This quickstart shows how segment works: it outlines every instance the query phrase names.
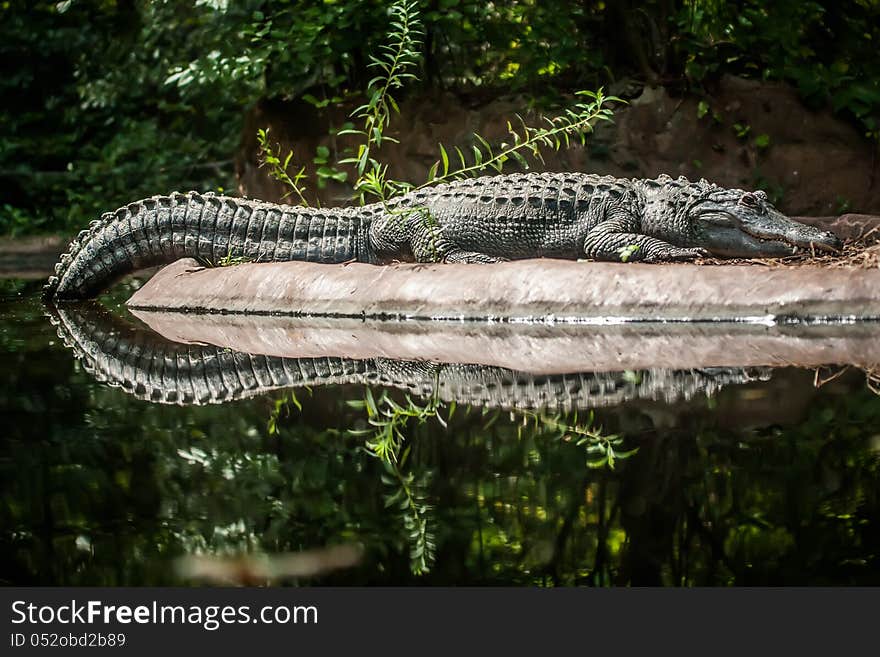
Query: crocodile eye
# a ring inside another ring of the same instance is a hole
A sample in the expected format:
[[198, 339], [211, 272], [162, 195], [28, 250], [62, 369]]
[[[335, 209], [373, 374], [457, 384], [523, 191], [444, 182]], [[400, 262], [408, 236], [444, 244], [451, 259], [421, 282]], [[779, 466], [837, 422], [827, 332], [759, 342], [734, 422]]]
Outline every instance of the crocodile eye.
[[747, 207], [751, 208], [755, 208], [759, 207], [760, 203], [759, 196], [755, 193], [747, 192], [742, 195], [740, 200], [740, 204]]

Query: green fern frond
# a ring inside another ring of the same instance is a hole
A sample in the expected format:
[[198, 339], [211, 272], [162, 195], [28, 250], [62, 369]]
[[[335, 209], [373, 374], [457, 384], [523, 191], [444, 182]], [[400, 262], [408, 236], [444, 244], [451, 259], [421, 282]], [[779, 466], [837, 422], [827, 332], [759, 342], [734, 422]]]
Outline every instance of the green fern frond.
[[385, 134], [393, 114], [399, 113], [399, 106], [391, 91], [402, 88], [407, 81], [418, 79], [414, 71], [418, 67], [421, 57], [420, 45], [423, 34], [420, 21], [417, 3], [409, 0], [398, 0], [388, 9], [391, 16], [388, 43], [381, 45], [378, 54], [371, 56], [369, 66], [378, 69], [379, 74], [369, 81], [367, 91], [368, 101], [354, 110], [351, 116], [360, 120], [362, 128], [343, 131], [338, 134], [353, 134], [363, 139], [354, 157], [343, 159], [340, 163], [354, 165], [358, 176], [355, 186], [363, 202], [368, 194], [383, 200], [402, 192], [404, 186], [387, 183], [387, 167], [380, 164], [372, 154], [386, 142], [397, 143], [395, 139]]
[[260, 152], [260, 167], [268, 167], [270, 177], [284, 184], [290, 190], [281, 197], [284, 198], [295, 193], [303, 206], [310, 206], [305, 196], [305, 189], [301, 182], [306, 178], [305, 167], [302, 167], [291, 176], [288, 172], [294, 153], [291, 149], [282, 162], [280, 144], [273, 146], [269, 139], [269, 128], [265, 129], [258, 129], [257, 135]]
[[614, 96], [605, 96], [600, 88], [598, 92], [581, 91], [576, 94], [591, 100], [579, 102], [556, 117], [542, 117], [543, 126], [529, 126], [522, 117], [517, 115], [519, 126], [515, 127], [508, 121], [507, 125], [510, 141], [502, 142], [496, 149], [482, 136], [475, 132], [471, 156], [467, 157], [459, 147], [453, 147], [459, 162], [457, 167], [451, 167], [448, 151], [440, 144], [440, 158], [430, 167], [427, 180], [421, 187], [475, 176], [488, 170], [501, 173], [505, 165], [512, 160], [524, 169], [529, 169], [529, 164], [523, 153], [529, 154], [543, 164], [541, 148], [550, 148], [557, 151], [564, 147], [570, 147], [572, 138], [576, 139], [582, 144], [597, 122], [612, 120], [612, 110], [607, 104], [614, 102], [625, 102]]

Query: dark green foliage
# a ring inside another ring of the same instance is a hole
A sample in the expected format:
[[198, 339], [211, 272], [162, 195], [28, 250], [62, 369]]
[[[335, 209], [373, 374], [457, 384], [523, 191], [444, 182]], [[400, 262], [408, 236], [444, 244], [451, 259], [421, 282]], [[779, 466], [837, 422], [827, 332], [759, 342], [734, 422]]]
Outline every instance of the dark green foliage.
[[[0, 8], [0, 48], [7, 67], [0, 79], [0, 93], [4, 99], [0, 137], [0, 194], [20, 214], [32, 216], [35, 228], [78, 228], [102, 211], [146, 195], [179, 188], [229, 186], [233, 181], [231, 155], [238, 136], [228, 93], [221, 103], [213, 102], [209, 86], [187, 97], [165, 83], [168, 69], [176, 59], [199, 50], [199, 44], [188, 37], [197, 31], [196, 12], [184, 3], [144, 3], [85, 0], [77, 2], [13, 2]], [[4, 211], [0, 218], [0, 232], [14, 229], [13, 213]]]
[[[234, 183], [233, 159], [245, 111], [261, 98], [309, 97], [317, 104], [349, 98], [359, 103], [376, 69], [368, 64], [381, 55], [391, 21], [390, 3], [378, 0], [194, 0], [181, 2], [136, 0], [11, 1], [0, 3], [0, 234], [79, 228], [98, 213], [139, 197], [185, 189], [230, 188]], [[600, 87], [626, 77], [685, 90], [711, 91], [712, 81], [724, 73], [791, 82], [812, 106], [828, 105], [860, 126], [869, 137], [877, 139], [880, 86], [880, 4], [872, 0], [762, 2], [706, 0], [579, 2], [517, 0], [495, 4], [470, 0], [424, 0], [414, 3], [421, 21], [419, 79], [423, 85], [485, 95], [519, 90], [538, 97]], [[345, 175], [323, 163], [325, 178]]]
[[674, 17], [678, 34], [675, 44], [676, 58], [685, 64], [684, 72], [689, 80], [700, 83], [723, 73], [730, 73], [755, 78], [787, 81], [796, 86], [805, 102], [816, 108], [828, 106], [858, 122], [870, 139], [880, 139], [880, 60], [877, 56], [877, 45], [880, 40], [880, 3], [873, 0], [853, 0], [813, 2], [790, 0], [767, 2], [748, 0], [733, 3], [716, 0], [691, 0], [685, 3]]

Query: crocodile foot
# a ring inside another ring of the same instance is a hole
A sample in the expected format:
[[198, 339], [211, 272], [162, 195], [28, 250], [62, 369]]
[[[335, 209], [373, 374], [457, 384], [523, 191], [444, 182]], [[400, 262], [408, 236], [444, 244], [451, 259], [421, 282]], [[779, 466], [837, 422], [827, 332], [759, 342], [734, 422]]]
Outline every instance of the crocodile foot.
[[672, 247], [672, 248], [646, 253], [642, 259], [643, 262], [650, 263], [691, 261], [700, 258], [710, 257], [709, 251], [702, 248], [686, 248]]
[[458, 250], [447, 253], [442, 260], [447, 263], [458, 263], [481, 264], [504, 262], [508, 259], [475, 252]]

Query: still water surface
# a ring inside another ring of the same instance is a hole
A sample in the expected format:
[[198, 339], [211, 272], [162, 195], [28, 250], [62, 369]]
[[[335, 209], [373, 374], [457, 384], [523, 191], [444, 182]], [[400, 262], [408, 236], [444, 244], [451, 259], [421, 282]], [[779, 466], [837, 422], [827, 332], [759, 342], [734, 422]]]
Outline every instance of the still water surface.
[[[476, 585], [651, 585], [880, 584], [880, 398], [864, 368], [707, 368], [679, 371], [652, 369], [530, 377], [499, 368], [434, 367], [409, 360], [246, 357], [252, 375], [223, 383], [223, 363], [243, 363], [235, 348], [174, 344], [146, 329], [117, 306], [128, 291], [103, 299], [114, 315], [69, 312], [83, 361], [63, 342], [38, 298], [38, 283], [6, 280], [0, 283], [0, 417], [0, 583], [20, 585], [127, 585], [192, 584], [210, 570], [211, 580], [250, 583]], [[197, 372], [201, 388], [190, 382], [169, 401], [223, 396], [244, 398], [202, 405], [163, 403], [182, 372]], [[309, 386], [284, 389], [284, 379]]]

